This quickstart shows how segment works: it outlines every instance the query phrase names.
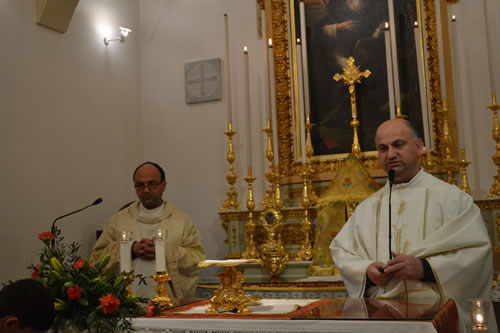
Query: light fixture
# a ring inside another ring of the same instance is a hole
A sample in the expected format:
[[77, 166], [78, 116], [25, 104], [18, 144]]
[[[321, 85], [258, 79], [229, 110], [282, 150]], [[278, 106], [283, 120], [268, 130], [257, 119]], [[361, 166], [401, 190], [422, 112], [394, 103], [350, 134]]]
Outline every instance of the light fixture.
[[120, 37], [118, 38], [109, 39], [108, 37], [104, 37], [104, 44], [107, 45], [112, 41], [119, 41], [123, 43], [124, 43], [126, 38], [128, 35], [132, 30], [124, 27], [119, 27], [120, 31]]

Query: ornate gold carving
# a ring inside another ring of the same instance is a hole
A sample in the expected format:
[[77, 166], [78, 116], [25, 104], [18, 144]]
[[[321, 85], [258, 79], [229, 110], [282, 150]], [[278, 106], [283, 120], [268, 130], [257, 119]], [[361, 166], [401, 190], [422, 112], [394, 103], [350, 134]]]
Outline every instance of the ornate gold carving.
[[461, 159], [459, 163], [462, 173], [462, 181], [461, 188], [462, 190], [470, 195], [471, 191], [469, 186], [467, 174], [467, 168], [471, 163], [466, 160], [466, 156], [465, 151], [464, 149], [461, 149]]
[[232, 237], [233, 247], [234, 249], [237, 245], [237, 230], [236, 223], [233, 223], [232, 226]]
[[307, 160], [306, 167], [304, 171], [307, 179], [308, 191], [307, 195], [308, 197], [308, 205], [314, 205], [318, 202], [318, 197], [315, 192], [312, 183], [312, 178], [315, 172], [312, 162], [312, 157], [314, 152], [311, 140], [311, 130], [314, 125], [310, 123], [310, 115], [307, 113], [305, 126], [306, 130], [306, 154]]
[[310, 236], [312, 229], [312, 224], [308, 216], [308, 209], [311, 204], [311, 200], [309, 198], [309, 192], [308, 185], [310, 178], [313, 175], [310, 174], [307, 166], [305, 166], [303, 173], [303, 192], [302, 203], [301, 205], [304, 209], [304, 219], [301, 224], [301, 228], [305, 236], [301, 248], [297, 254], [295, 260], [299, 261], [304, 260], [308, 260], [312, 258], [312, 242]]
[[492, 199], [488, 200], [478, 200], [473, 202], [482, 210], [489, 210], [500, 209], [500, 200], [498, 199]]
[[259, 253], [258, 253], [254, 239], [256, 226], [253, 220], [253, 211], [255, 207], [255, 203], [253, 199], [253, 195], [252, 184], [256, 178], [252, 176], [252, 168], [248, 168], [248, 177], [244, 179], [248, 184], [248, 197], [247, 201], [248, 217], [248, 222], [245, 227], [246, 229], [246, 234], [247, 246], [245, 250], [242, 254], [242, 257], [250, 259], [253, 258], [259, 258]]
[[443, 113], [443, 132], [442, 143], [445, 153], [445, 157], [443, 161], [444, 166], [447, 172], [447, 176], [446, 181], [450, 184], [457, 184], [453, 176], [453, 172], [456, 166], [456, 161], [452, 158], [451, 153], [451, 146], [452, 142], [450, 132], [449, 134], [448, 119], [448, 115], [449, 111], [447, 107], [447, 103], [445, 99], [442, 102], [442, 110], [439, 114]]
[[233, 147], [232, 137], [237, 133], [232, 130], [232, 123], [228, 121], [228, 129], [225, 133], [228, 137], [228, 148], [227, 159], [229, 163], [229, 172], [226, 176], [226, 180], [230, 185], [230, 190], [227, 194], [227, 197], [222, 206], [219, 210], [238, 210], [240, 209], [238, 200], [237, 195], [239, 195], [235, 191], [234, 185], [238, 177], [234, 172], [234, 166], [233, 164], [235, 160], [235, 155]]
[[282, 240], [282, 232], [285, 224], [282, 221], [282, 216], [280, 212], [273, 209], [266, 209], [261, 216], [261, 224], [265, 231], [265, 239], [262, 245], [260, 253], [264, 265], [274, 280], [277, 278], [288, 262], [289, 258], [288, 254], [285, 249]]
[[496, 98], [496, 94], [492, 94], [492, 105], [487, 107], [493, 112], [494, 117], [493, 126], [493, 131], [492, 136], [496, 143], [496, 153], [491, 157], [497, 167], [498, 171], [497, 176], [494, 177], [494, 183], [489, 190], [488, 197], [492, 197], [500, 195], [500, 129], [498, 117], [498, 110], [500, 110], [500, 105], [497, 104]]
[[497, 235], [497, 239], [500, 240], [500, 213], [497, 213], [497, 215], [495, 221], [497, 228], [496, 226]]
[[363, 77], [367, 78], [372, 74], [368, 69], [361, 72], [358, 66], [354, 65], [355, 60], [352, 56], [347, 59], [347, 66], [343, 68], [343, 74], [336, 73], [332, 78], [336, 81], [343, 80], [345, 85], [347, 85], [349, 91], [351, 104], [352, 120], [350, 124], [354, 132], [353, 137], [352, 152], [358, 155], [361, 151], [358, 138], [358, 130], [359, 122], [357, 119], [357, 109], [356, 104], [355, 83], [361, 83], [361, 78]]
[[273, 131], [271, 123], [271, 119], [268, 119], [266, 123], [267, 123], [267, 127], [263, 130], [267, 136], [267, 140], [266, 157], [268, 160], [268, 171], [265, 176], [269, 183], [269, 188], [266, 192], [266, 196], [262, 202], [260, 207], [263, 211], [268, 208], [273, 208], [280, 209], [282, 204], [279, 192], [279, 172], [275, 169], [274, 162], [274, 156], [273, 145], [272, 141]]
[[157, 304], [160, 310], [164, 310], [173, 306], [172, 302], [168, 294], [168, 289], [164, 284], [170, 280], [170, 275], [165, 273], [160, 273], [151, 276], [158, 285], [156, 289], [156, 294], [152, 301]]

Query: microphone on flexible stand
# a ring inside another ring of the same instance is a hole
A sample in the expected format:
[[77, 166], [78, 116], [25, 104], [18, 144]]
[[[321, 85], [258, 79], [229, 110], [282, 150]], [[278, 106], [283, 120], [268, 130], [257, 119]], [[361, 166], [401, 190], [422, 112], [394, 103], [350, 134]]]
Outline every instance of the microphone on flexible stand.
[[392, 248], [391, 242], [392, 244], [391, 235], [391, 229], [392, 225], [391, 220], [392, 215], [391, 204], [392, 191], [392, 187], [394, 183], [395, 172], [393, 168], [388, 171], [389, 185], [389, 220], [388, 218], [389, 224], [389, 258], [392, 259], [392, 251], [391, 246]]
[[[90, 207], [93, 206], [100, 204], [103, 200], [102, 198], [98, 198], [92, 203], [84, 207], [77, 210], [64, 215], [56, 218], [53, 222], [51, 228], [52, 235], [53, 234], [55, 234], [55, 229], [56, 231], [55, 224], [57, 220], [58, 222], [58, 220], [73, 214], [77, 213]], [[54, 244], [54, 240], [52, 240], [52, 247]]]

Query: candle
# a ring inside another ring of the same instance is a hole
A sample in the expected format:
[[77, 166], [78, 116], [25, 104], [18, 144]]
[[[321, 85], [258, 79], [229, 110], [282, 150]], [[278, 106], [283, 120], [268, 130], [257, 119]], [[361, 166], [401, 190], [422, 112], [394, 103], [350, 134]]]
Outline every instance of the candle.
[[303, 66], [302, 64], [303, 76], [304, 100], [305, 110], [306, 114], [310, 114], [310, 104], [309, 89], [308, 74], [308, 70], [307, 63], [308, 65], [307, 52], [307, 41], [306, 32], [305, 11], [304, 2], [301, 1], [299, 4], [300, 16], [300, 22], [302, 42], [302, 58]]
[[123, 231], [121, 232], [120, 233], [120, 270], [121, 272], [125, 272], [127, 273], [131, 271], [131, 246], [132, 232]]
[[229, 36], [228, 19], [228, 15], [224, 13], [225, 31], [225, 35], [226, 57], [226, 73], [227, 95], [227, 116], [228, 122], [232, 122], [232, 107], [231, 94], [230, 71], [230, 51]]
[[[456, 21], [456, 16], [452, 14], [451, 27], [451, 38], [453, 57], [454, 73], [456, 73], [455, 79], [457, 83], [456, 88], [459, 89], [460, 78], [459, 65], [459, 49], [457, 40]], [[456, 117], [458, 128], [458, 142], [459, 148], [464, 148], [464, 115], [462, 106], [457, 99], [456, 108], [457, 117]], [[458, 93], [454, 96], [459, 96], [462, 94]]]
[[156, 229], [153, 237], [155, 245], [155, 256], [156, 272], [159, 273], [166, 272], [164, 273], [169, 274], [166, 266], [165, 245], [167, 235], [167, 231], [163, 229]]
[[385, 44], [386, 60], [388, 89], [389, 97], [389, 104], [390, 118], [393, 119], [395, 118], [394, 91], [394, 87], [392, 67], [392, 62], [391, 41], [389, 27], [389, 23], [385, 21], [385, 27], [384, 34]]
[[490, 83], [491, 95], [496, 94], [496, 86], [495, 77], [496, 73], [495, 68], [495, 63], [493, 55], [493, 42], [490, 29], [489, 30], [488, 17], [487, 0], [483, 0], [484, 4], [484, 10], [485, 24], [487, 44], [487, 50], [488, 66]]
[[250, 168], [252, 167], [251, 141], [251, 126], [250, 99], [249, 66], [248, 53], [248, 49], [245, 45], [244, 50], [245, 75], [245, 103], [248, 119], [247, 118], [248, 128], [248, 135], [247, 158], [247, 167]]
[[302, 64], [302, 48], [300, 39], [297, 39], [297, 44], [296, 48], [297, 52], [297, 64], [298, 78], [299, 100], [299, 117], [300, 117], [299, 121], [301, 150], [301, 159], [304, 164], [306, 160], [305, 127], [305, 118], [303, 101], [304, 101], [303, 89]]
[[396, 39], [396, 31], [395, 26], [396, 28], [395, 20], [394, 5], [393, 0], [388, 0], [389, 9], [389, 13], [390, 27], [394, 27], [388, 31], [390, 31], [391, 41], [391, 53], [393, 73], [394, 83], [394, 90], [396, 107], [401, 106], [400, 87], [399, 83], [398, 62], [397, 50]]
[[268, 52], [269, 65], [270, 97], [270, 103], [271, 107], [270, 110], [270, 114], [268, 115], [268, 119], [271, 119], [272, 127], [274, 127], [273, 134], [273, 140], [272, 145], [273, 143], [274, 159], [274, 165], [278, 165], [278, 158], [279, 154], [276, 148], [277, 146], [277, 134], [278, 130], [276, 112], [276, 106], [275, 102], [276, 98], [275, 91], [275, 83], [274, 60], [274, 51], [272, 45], [272, 40], [273, 39], [269, 38], [268, 43], [269, 43]]

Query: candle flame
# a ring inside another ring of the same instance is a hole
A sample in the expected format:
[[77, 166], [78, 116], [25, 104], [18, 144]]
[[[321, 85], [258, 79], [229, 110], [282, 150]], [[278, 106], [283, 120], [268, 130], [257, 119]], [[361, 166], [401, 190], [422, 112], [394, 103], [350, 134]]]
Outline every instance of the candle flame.
[[387, 22], [385, 22], [385, 29], [389, 29], [389, 23]]
[[269, 47], [272, 47], [272, 40], [273, 39], [269, 38], [268, 43], [269, 43]]
[[414, 23], [414, 27], [417, 28], [418, 27], [418, 23], [416, 20]]
[[476, 320], [477, 324], [483, 324], [483, 316], [481, 314], [477, 314], [476, 316]]
[[297, 44], [300, 44], [301, 42], [300, 38], [297, 38]]
[[456, 15], [452, 15], [452, 21], [456, 21]]
[[244, 52], [247, 52], [248, 50], [247, 46], [244, 46]]

